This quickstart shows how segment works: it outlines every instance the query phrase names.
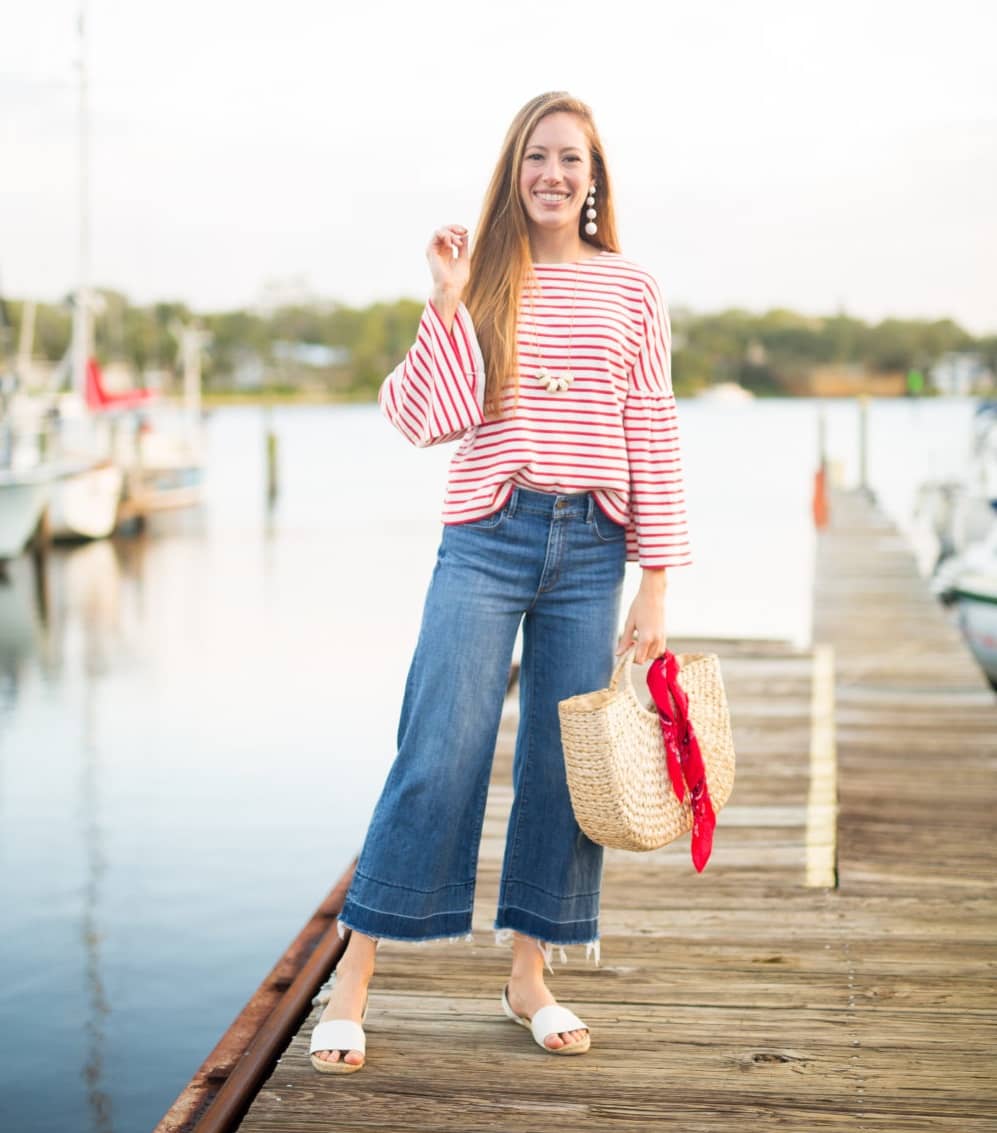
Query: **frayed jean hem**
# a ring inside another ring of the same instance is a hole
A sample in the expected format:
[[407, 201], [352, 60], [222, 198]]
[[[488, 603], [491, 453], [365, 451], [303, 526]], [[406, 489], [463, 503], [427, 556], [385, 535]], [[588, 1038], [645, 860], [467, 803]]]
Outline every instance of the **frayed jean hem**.
[[554, 973], [552, 964], [554, 947], [558, 949], [560, 960], [562, 964], [568, 963], [565, 948], [577, 944], [586, 944], [585, 959], [586, 963], [592, 956], [596, 967], [600, 967], [600, 940], [598, 936], [588, 941], [582, 940], [565, 941], [561, 943], [555, 942], [547, 942], [516, 929], [502, 927], [495, 929], [495, 944], [500, 945], [512, 944], [514, 932], [532, 939], [540, 951], [544, 959], [544, 965], [547, 971]]

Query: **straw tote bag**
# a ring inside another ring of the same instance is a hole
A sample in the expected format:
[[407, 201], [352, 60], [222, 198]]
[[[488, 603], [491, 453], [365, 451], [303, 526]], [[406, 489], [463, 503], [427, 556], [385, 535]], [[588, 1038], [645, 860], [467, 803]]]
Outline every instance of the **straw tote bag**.
[[[692, 829], [700, 811], [694, 814], [693, 792], [687, 788], [681, 801], [676, 792], [682, 789], [681, 773], [675, 774], [676, 763], [667, 759], [659, 680], [651, 708], [641, 703], [632, 684], [633, 645], [617, 663], [608, 688], [561, 700], [558, 707], [568, 786], [577, 823], [590, 839], [607, 847], [636, 851], [656, 850]], [[708, 803], [712, 804], [709, 820], [727, 802], [733, 788], [735, 757], [729, 711], [717, 654], [690, 654], [666, 655], [672, 682], [665, 720], [678, 718], [680, 747], [683, 723], [688, 725], [686, 748], [691, 737], [701, 753]], [[693, 857], [697, 870], [703, 869], [713, 841], [710, 824], [704, 858], [693, 845]], [[676, 677], [681, 689], [673, 688]]]

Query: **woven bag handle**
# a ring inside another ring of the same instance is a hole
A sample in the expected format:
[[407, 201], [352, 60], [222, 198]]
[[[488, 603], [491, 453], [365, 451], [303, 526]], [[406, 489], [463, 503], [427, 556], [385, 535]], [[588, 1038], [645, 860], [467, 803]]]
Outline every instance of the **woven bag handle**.
[[614, 691], [618, 690], [621, 674], [625, 673], [628, 682], [632, 682], [631, 676], [634, 653], [636, 642], [631, 642], [614, 668], [608, 687]]
[[[619, 692], [621, 674], [625, 679], [624, 689], [628, 689], [634, 702], [641, 711], [657, 718], [657, 708], [653, 701], [649, 704], [643, 703], [633, 682], [632, 673], [636, 642], [632, 642], [614, 668], [608, 687], [612, 692]], [[679, 678], [685, 668], [707, 660], [715, 656], [711, 654], [689, 653], [674, 654], [678, 667]]]
[[[635, 648], [638, 643], [634, 640], [627, 648], [624, 654], [615, 667], [608, 687], [613, 690], [617, 689], [621, 673], [625, 668], [627, 679], [632, 680], [631, 674], [635, 652]], [[689, 659], [687, 654], [675, 654], [680, 671], [684, 660]], [[648, 664], [655, 659], [650, 657]]]
[[[632, 669], [634, 661], [635, 649], [637, 642], [632, 642], [614, 668], [609, 684], [609, 689], [615, 692], [619, 691], [621, 675], [625, 682], [624, 688], [629, 689], [634, 701], [640, 710], [657, 718], [657, 709], [653, 704], [649, 706], [642, 703], [633, 684]], [[677, 655], [677, 660], [681, 670], [682, 657]]]

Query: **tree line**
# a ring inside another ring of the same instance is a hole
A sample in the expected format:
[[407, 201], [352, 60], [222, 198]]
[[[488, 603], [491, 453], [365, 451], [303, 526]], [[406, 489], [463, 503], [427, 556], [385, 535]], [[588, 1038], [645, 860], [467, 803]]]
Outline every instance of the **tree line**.
[[[252, 360], [265, 388], [292, 391], [305, 387], [357, 400], [375, 397], [378, 386], [412, 344], [424, 303], [407, 298], [358, 308], [336, 303], [290, 306], [267, 312], [244, 310], [196, 314], [181, 302], [161, 302], [146, 306], [132, 305], [119, 291], [101, 291], [102, 313], [96, 321], [96, 352], [102, 362], [123, 361], [140, 374], [149, 370], [174, 370], [177, 364], [176, 323], [197, 323], [211, 335], [201, 367], [206, 391], [232, 391], [247, 360]], [[992, 373], [997, 374], [997, 335], [975, 337], [950, 319], [926, 320], [886, 319], [874, 324], [843, 313], [813, 318], [782, 308], [759, 314], [737, 308], [707, 315], [676, 307], [671, 313], [673, 340], [673, 382], [678, 395], [690, 394], [722, 381], [736, 381], [759, 394], [783, 394], [798, 386], [801, 375], [822, 364], [861, 365], [873, 372], [926, 371], [949, 352], [975, 351]], [[71, 331], [70, 302], [36, 305], [33, 356], [56, 363], [67, 352]], [[339, 349], [336, 362], [318, 366], [292, 361], [275, 347], [282, 343], [307, 343]], [[7, 354], [13, 353], [25, 304], [9, 300], [5, 304], [9, 326]]]

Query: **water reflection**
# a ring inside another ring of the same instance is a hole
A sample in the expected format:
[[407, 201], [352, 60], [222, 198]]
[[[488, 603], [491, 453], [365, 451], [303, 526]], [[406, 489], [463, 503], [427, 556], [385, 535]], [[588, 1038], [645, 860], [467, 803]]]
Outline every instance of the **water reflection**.
[[54, 635], [59, 639], [63, 658], [74, 633], [78, 633], [83, 694], [80, 703], [82, 719], [80, 739], [81, 765], [78, 812], [84, 867], [81, 938], [85, 958], [86, 1008], [84, 1023], [86, 1054], [83, 1070], [91, 1128], [99, 1133], [109, 1133], [113, 1130], [111, 1094], [105, 1083], [105, 1051], [110, 1004], [102, 973], [100, 915], [102, 883], [107, 869], [101, 817], [101, 746], [98, 731], [98, 686], [109, 669], [117, 632], [121, 573], [113, 544], [105, 541], [82, 547], [52, 560], [52, 570], [62, 573], [58, 590], [64, 597]]
[[[10, 564], [0, 588], [0, 674], [3, 686], [0, 733], [15, 715], [21, 686], [36, 665], [47, 687], [57, 688], [64, 673], [80, 674], [81, 694], [74, 702], [78, 713], [79, 763], [76, 775], [66, 781], [76, 798], [70, 809], [78, 843], [72, 857], [82, 867], [78, 935], [83, 964], [83, 1016], [80, 1021], [86, 1044], [81, 1072], [91, 1129], [103, 1133], [113, 1130], [111, 1091], [106, 1081], [105, 1056], [111, 1007], [103, 975], [101, 918], [102, 888], [107, 866], [101, 810], [101, 746], [98, 731], [99, 684], [110, 665], [116, 642], [121, 572], [114, 546], [108, 541], [37, 556], [24, 556]], [[47, 752], [37, 751], [38, 766], [43, 768]]]
[[15, 701], [21, 672], [27, 661], [37, 652], [42, 653], [37, 640], [40, 625], [44, 618], [45, 604], [39, 597], [44, 594], [44, 584], [36, 587], [30, 558], [24, 557], [6, 565], [7, 569], [0, 575], [0, 670], [5, 706], [12, 706]]

